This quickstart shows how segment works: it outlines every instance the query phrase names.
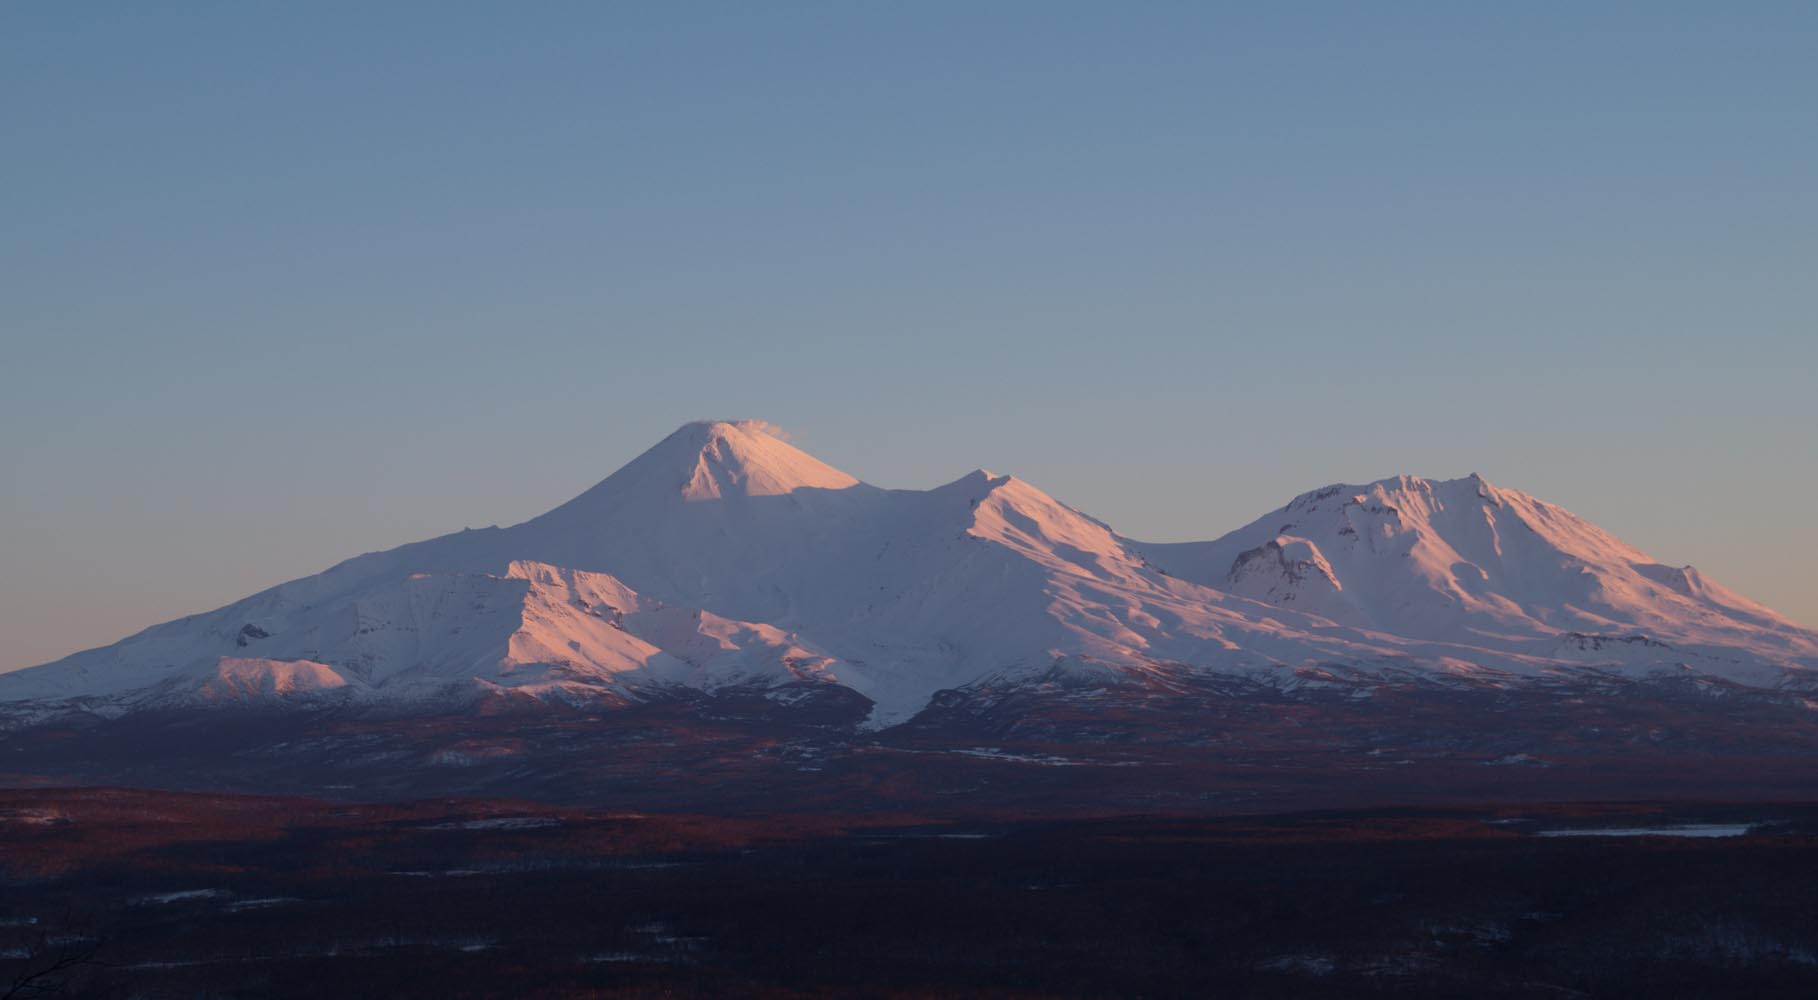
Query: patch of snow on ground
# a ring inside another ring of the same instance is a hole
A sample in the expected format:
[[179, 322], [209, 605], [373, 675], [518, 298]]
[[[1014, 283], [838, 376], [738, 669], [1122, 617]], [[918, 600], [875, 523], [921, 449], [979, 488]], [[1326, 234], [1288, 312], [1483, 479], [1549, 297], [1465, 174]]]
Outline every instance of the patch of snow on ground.
[[185, 890], [139, 897], [132, 900], [132, 905], [166, 905], [179, 902], [216, 898], [227, 894], [223, 889], [203, 889]]
[[223, 907], [227, 912], [238, 912], [246, 910], [267, 908], [292, 904], [302, 901], [296, 897], [265, 897], [232, 901]]
[[447, 822], [430, 825], [426, 829], [439, 830], [497, 830], [546, 828], [560, 825], [560, 820], [548, 817], [497, 817], [493, 818]]
[[1725, 824], [1721, 823], [1708, 823], [1645, 827], [1560, 829], [1537, 831], [1539, 837], [1631, 837], [1644, 836], [1667, 837], [1715, 838], [1743, 836], [1755, 829], [1758, 824], [1744, 823]]

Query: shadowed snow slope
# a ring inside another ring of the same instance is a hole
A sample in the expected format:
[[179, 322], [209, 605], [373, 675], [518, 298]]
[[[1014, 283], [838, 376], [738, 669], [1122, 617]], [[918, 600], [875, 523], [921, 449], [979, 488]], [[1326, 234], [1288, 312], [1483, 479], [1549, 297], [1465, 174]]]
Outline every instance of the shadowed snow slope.
[[116, 713], [147, 704], [338, 699], [435, 704], [500, 692], [573, 702], [617, 703], [667, 689], [840, 684], [871, 699], [878, 725], [905, 719], [943, 689], [1069, 674], [1106, 683], [1164, 685], [1184, 669], [1290, 681], [1310, 667], [1321, 675], [1510, 683], [1523, 676], [1559, 679], [1587, 666], [1633, 674], [1688, 669], [1770, 687], [1818, 666], [1818, 637], [1686, 570], [1661, 565], [1566, 511], [1473, 478], [1441, 483], [1405, 478], [1307, 493], [1279, 512], [1214, 542], [1162, 545], [1130, 542], [1023, 481], [978, 471], [930, 491], [892, 491], [869, 486], [801, 452], [757, 421], [688, 424], [576, 499], [513, 528], [467, 531], [356, 558], [209, 613], [154, 627], [111, 646], [0, 677], [0, 700]]

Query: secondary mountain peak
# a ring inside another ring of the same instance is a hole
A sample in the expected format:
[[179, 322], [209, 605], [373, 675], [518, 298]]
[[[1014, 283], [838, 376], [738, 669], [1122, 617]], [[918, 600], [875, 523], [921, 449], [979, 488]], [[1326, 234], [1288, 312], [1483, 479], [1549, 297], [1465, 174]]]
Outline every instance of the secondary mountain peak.
[[1311, 612], [1336, 622], [1395, 634], [1556, 655], [1561, 635], [1645, 637], [1672, 649], [1678, 662], [1714, 664], [1739, 645], [1813, 653], [1813, 636], [1753, 602], [1707, 582], [1691, 571], [1668, 567], [1570, 511], [1475, 475], [1438, 481], [1404, 474], [1362, 485], [1338, 484], [1303, 493], [1284, 507], [1213, 542], [1143, 546], [1145, 555], [1167, 571], [1195, 582], [1280, 607]]
[[1435, 479], [1403, 474], [1360, 485], [1336, 484], [1300, 494], [1281, 509], [1283, 515], [1306, 514], [1350, 508], [1366, 508], [1395, 520], [1423, 521], [1436, 516], [1472, 516], [1483, 508], [1522, 508], [1544, 519], [1567, 520], [1585, 527], [1589, 525], [1560, 508], [1535, 499], [1518, 491], [1494, 485], [1476, 472], [1457, 479]]

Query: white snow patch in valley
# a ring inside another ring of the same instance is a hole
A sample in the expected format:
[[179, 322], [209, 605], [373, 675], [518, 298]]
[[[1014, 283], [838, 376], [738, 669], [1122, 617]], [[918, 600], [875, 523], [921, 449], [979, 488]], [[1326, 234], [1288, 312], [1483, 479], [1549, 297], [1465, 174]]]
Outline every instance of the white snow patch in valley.
[[1505, 755], [1496, 759], [1482, 762], [1486, 766], [1516, 766], [1539, 767], [1551, 767], [1552, 765], [1540, 758], [1528, 753], [1523, 752]]
[[1663, 837], [1718, 838], [1743, 836], [1757, 828], [1758, 824], [1746, 823], [1703, 823], [1639, 827], [1558, 829], [1538, 831], [1536, 835], [1542, 837]]
[[561, 820], [549, 817], [496, 817], [490, 818], [439, 823], [427, 826], [426, 829], [437, 830], [513, 830], [547, 828], [561, 825]]
[[0, 812], [0, 821], [33, 825], [57, 825], [73, 822], [62, 810], [54, 808], [22, 808]]
[[184, 890], [138, 897], [131, 900], [132, 905], [166, 905], [174, 903], [215, 898], [228, 895], [225, 890], [213, 888]]
[[226, 904], [223, 909], [230, 912], [238, 912], [247, 910], [260, 909], [289, 905], [302, 901], [296, 897], [259, 897], [232, 901]]

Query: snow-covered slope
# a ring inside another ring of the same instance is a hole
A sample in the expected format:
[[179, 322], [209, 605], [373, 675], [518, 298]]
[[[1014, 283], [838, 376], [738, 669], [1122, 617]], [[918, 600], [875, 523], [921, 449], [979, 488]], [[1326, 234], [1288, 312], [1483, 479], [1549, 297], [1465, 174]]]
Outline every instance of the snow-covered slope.
[[1407, 478], [1316, 492], [1215, 543], [1135, 544], [1019, 479], [977, 471], [931, 491], [880, 490], [823, 464], [757, 421], [688, 424], [576, 499], [514, 527], [462, 532], [356, 558], [209, 613], [157, 626], [119, 643], [0, 678], [0, 701], [118, 713], [146, 704], [345, 700], [437, 705], [501, 691], [559, 701], [621, 702], [666, 689], [841, 684], [873, 701], [875, 724], [904, 720], [942, 689], [1012, 683], [1060, 670], [1117, 684], [1162, 684], [1185, 669], [1291, 681], [1309, 667], [1323, 675], [1418, 674], [1501, 683], [1593, 665], [1630, 673], [1690, 668], [1764, 686], [1818, 663], [1818, 637], [1687, 571], [1665, 568], [1567, 512], [1474, 479], [1442, 484]]
[[114, 699], [117, 706], [234, 702], [258, 699], [383, 698], [436, 701], [505, 689], [545, 698], [587, 701], [621, 698], [644, 685], [677, 684], [709, 690], [730, 684], [772, 685], [827, 678], [832, 659], [773, 628], [645, 598], [609, 575], [516, 560], [500, 575], [445, 573], [386, 579], [319, 603], [244, 602], [206, 616], [154, 629], [117, 644], [3, 678], [9, 699]]
[[1270, 604], [1316, 614], [1335, 622], [1402, 635], [1562, 658], [1703, 662], [1741, 678], [1771, 684], [1782, 664], [1818, 664], [1818, 635], [1704, 578], [1694, 568], [1667, 566], [1561, 508], [1473, 476], [1444, 482], [1404, 476], [1360, 486], [1338, 485], [1303, 494], [1279, 510], [1212, 542], [1135, 545], [1154, 564], [1186, 579]]

